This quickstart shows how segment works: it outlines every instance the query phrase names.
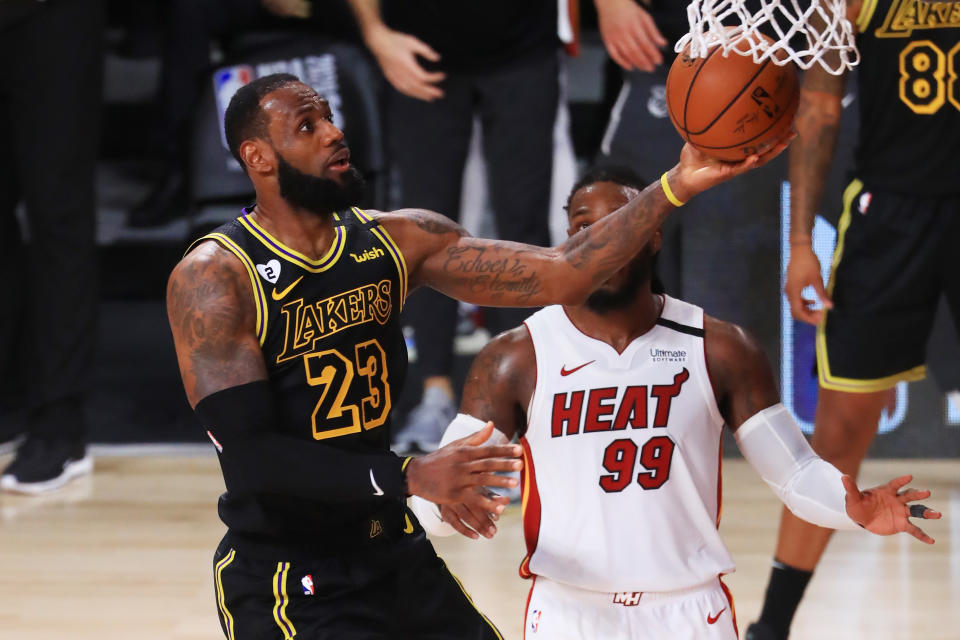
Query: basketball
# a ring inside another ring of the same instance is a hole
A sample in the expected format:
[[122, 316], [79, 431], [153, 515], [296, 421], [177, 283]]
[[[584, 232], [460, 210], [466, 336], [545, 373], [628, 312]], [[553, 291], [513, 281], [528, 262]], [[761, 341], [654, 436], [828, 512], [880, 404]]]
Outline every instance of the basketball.
[[673, 124], [684, 139], [708, 155], [727, 161], [738, 162], [752, 154], [761, 153], [785, 134], [791, 125], [798, 106], [799, 90], [797, 75], [792, 62], [782, 67], [767, 59], [757, 65], [748, 53], [748, 43], [742, 41], [735, 50], [724, 55], [719, 45], [712, 47], [705, 58], [692, 58], [689, 54], [689, 45], [677, 56], [668, 74], [666, 89], [668, 112]]

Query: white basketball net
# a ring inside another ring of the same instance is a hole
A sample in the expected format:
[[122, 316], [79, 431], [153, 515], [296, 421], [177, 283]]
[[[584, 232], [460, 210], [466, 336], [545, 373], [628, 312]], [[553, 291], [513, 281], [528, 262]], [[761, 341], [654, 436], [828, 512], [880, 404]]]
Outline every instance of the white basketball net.
[[[675, 49], [679, 54], [689, 42], [691, 57], [705, 57], [709, 49], [718, 44], [723, 48], [724, 54], [732, 50], [742, 54], [750, 54], [757, 63], [769, 58], [776, 64], [783, 65], [791, 61], [803, 69], [808, 69], [816, 62], [830, 73], [837, 75], [858, 64], [859, 60], [851, 25], [845, 18], [845, 0], [804, 0], [802, 4], [796, 0], [760, 0], [761, 8], [753, 14], [744, 5], [744, 0], [692, 0], [687, 8], [690, 31], [676, 43]], [[756, 35], [762, 29], [776, 36], [773, 44]], [[791, 46], [791, 42], [804, 44], [796, 49]], [[781, 51], [787, 55], [775, 55]]]

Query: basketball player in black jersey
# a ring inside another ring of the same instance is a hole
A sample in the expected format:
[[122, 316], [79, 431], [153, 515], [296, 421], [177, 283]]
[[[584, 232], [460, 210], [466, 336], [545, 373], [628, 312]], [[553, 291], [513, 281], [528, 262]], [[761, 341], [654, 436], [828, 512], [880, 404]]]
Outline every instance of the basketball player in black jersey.
[[[917, 380], [925, 376], [926, 345], [940, 294], [945, 294], [955, 321], [960, 323], [960, 277], [955, 252], [960, 243], [960, 183], [956, 160], [960, 147], [960, 85], [953, 70], [960, 69], [960, 15], [956, 3], [913, 0], [847, 0], [847, 17], [854, 26], [861, 58], [857, 78], [861, 122], [851, 181], [844, 194], [830, 281], [824, 288], [819, 262], [811, 247], [811, 233], [834, 150], [841, 115], [844, 78], [830, 75], [815, 64], [805, 75], [795, 125], [800, 135], [790, 154], [791, 210], [791, 254], [785, 289], [795, 318], [817, 326], [817, 361], [819, 393], [812, 444], [817, 452], [844, 472], [855, 476], [874, 436], [887, 395], [898, 382]], [[795, 609], [833, 531], [812, 526], [784, 511], [770, 580], [760, 621], [747, 630], [748, 640], [786, 639]], [[816, 311], [800, 292], [811, 285], [824, 308]]]
[[272, 75], [245, 85], [232, 99], [225, 116], [226, 140], [254, 184], [257, 204], [197, 243], [172, 272], [168, 288], [168, 311], [186, 394], [218, 452], [226, 487], [218, 510], [229, 530], [215, 555], [215, 586], [222, 627], [227, 638], [500, 638], [500, 634], [476, 609], [437, 556], [403, 501], [410, 494], [441, 504], [466, 501], [477, 513], [498, 514], [506, 500], [470, 491], [475, 486], [513, 487], [517, 480], [494, 473], [520, 468], [518, 445], [480, 446], [493, 428], [419, 458], [399, 458], [388, 451], [390, 410], [403, 383], [407, 357], [397, 318], [409, 290], [422, 285], [479, 305], [523, 306], [581, 302], [644, 245], [675, 204], [770, 159], [786, 146], [787, 139], [763, 156], [734, 165], [721, 163], [686, 148], [679, 164], [617, 212], [555, 249], [472, 238], [446, 217], [427, 211], [366, 212], [354, 207], [362, 184], [326, 100], [291, 75]]

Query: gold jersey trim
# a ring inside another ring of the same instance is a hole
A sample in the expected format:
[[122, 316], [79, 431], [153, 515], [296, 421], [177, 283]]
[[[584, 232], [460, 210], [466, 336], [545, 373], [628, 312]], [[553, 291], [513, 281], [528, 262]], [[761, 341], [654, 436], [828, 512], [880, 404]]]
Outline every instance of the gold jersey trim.
[[[282, 243], [259, 225], [248, 213], [237, 219], [248, 231], [270, 251], [285, 260], [313, 273], [318, 273], [328, 270], [337, 263], [346, 244], [344, 227], [340, 225], [335, 226], [335, 238], [325, 255], [318, 260], [314, 260]], [[339, 216], [334, 213], [334, 219], [339, 220]]]
[[264, 345], [268, 320], [268, 312], [266, 294], [252, 260], [241, 247], [226, 235], [214, 232], [207, 235], [197, 241], [198, 243], [206, 239], [214, 240], [236, 256], [245, 267], [251, 282], [256, 310], [256, 333], [260, 346]]
[[[395, 264], [398, 270], [400, 286], [400, 294], [399, 298], [400, 310], [403, 308], [408, 290], [408, 272], [406, 263], [402, 253], [398, 245], [383, 225], [379, 225], [370, 229], [373, 234], [377, 237], [387, 250]], [[373, 218], [364, 211], [354, 206], [353, 211], [361, 221], [368, 223], [373, 222]]]

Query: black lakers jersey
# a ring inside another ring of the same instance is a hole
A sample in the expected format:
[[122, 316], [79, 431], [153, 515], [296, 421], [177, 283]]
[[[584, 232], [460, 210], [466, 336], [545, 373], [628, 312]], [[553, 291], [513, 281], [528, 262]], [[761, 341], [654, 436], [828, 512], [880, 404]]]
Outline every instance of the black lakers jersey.
[[[407, 354], [399, 318], [408, 283], [404, 258], [387, 231], [362, 210], [356, 208], [335, 214], [335, 239], [326, 255], [315, 261], [283, 244], [257, 224], [248, 211], [197, 241], [213, 240], [234, 254], [244, 265], [251, 282], [256, 310], [256, 330], [276, 402], [277, 426], [284, 435], [358, 453], [385, 453], [389, 451], [391, 410], [402, 387], [407, 367]], [[359, 528], [384, 512], [383, 500], [361, 504], [305, 499], [292, 496], [238, 496], [227, 493], [221, 498], [220, 515], [232, 532], [280, 542], [294, 542], [338, 530]], [[396, 500], [386, 510], [400, 514], [403, 502]]]
[[859, 70], [860, 138], [855, 157], [857, 175], [868, 187], [913, 195], [944, 195], [960, 193], [956, 155], [960, 148], [960, 3], [923, 0], [865, 0], [857, 23], [859, 34], [857, 42], [861, 55]]

